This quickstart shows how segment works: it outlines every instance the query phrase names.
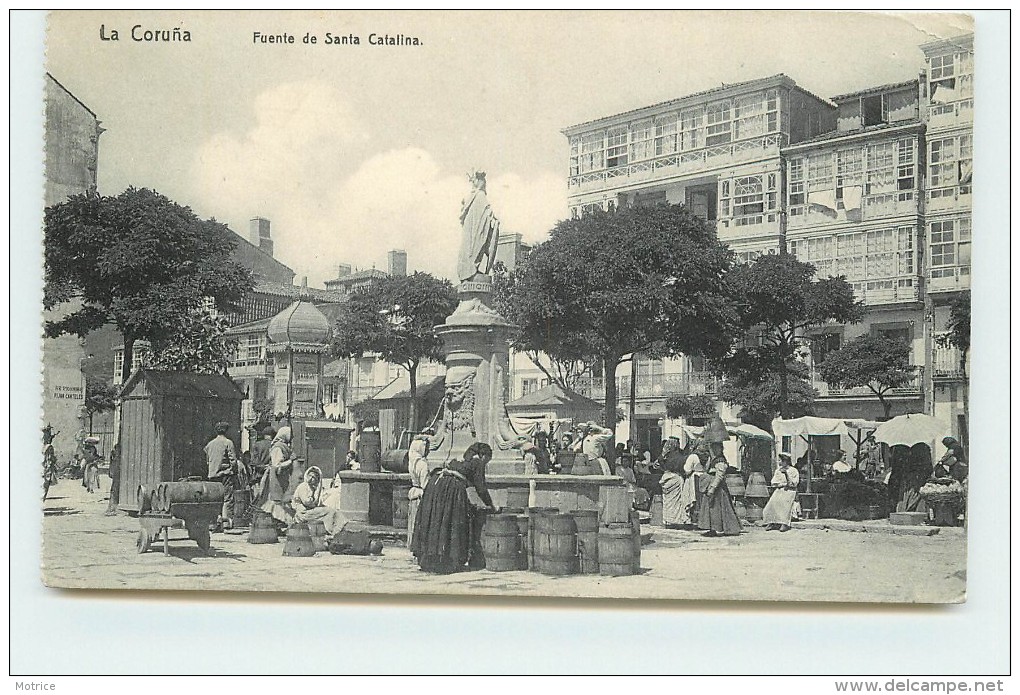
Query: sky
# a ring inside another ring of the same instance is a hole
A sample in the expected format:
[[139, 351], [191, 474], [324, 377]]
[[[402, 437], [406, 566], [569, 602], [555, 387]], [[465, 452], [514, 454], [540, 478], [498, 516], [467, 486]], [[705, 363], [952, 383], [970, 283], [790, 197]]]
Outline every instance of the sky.
[[[336, 275], [337, 264], [384, 268], [388, 249], [406, 249], [409, 267], [452, 278], [458, 249], [460, 203], [470, 187], [465, 174], [478, 168], [488, 173], [488, 194], [504, 230], [538, 243], [566, 213], [567, 126], [730, 83], [784, 73], [815, 95], [828, 96], [916, 77], [924, 63], [919, 43], [973, 31], [969, 18], [963, 15], [794, 12], [651, 12], [615, 13], [177, 12], [54, 12], [49, 19], [47, 70], [98, 115], [106, 131], [100, 139], [99, 190], [113, 196], [130, 186], [152, 188], [246, 236], [251, 216], [270, 218], [276, 256], [315, 286]], [[134, 25], [147, 29], [189, 30], [191, 42], [136, 42], [129, 36]], [[369, 33], [418, 37], [418, 47], [368, 45]], [[294, 35], [294, 44], [255, 44], [252, 32]], [[359, 36], [360, 45], [326, 45], [326, 34]], [[99, 27], [108, 38], [117, 29], [120, 41], [102, 41]], [[306, 32], [319, 38], [315, 45], [302, 42]]]

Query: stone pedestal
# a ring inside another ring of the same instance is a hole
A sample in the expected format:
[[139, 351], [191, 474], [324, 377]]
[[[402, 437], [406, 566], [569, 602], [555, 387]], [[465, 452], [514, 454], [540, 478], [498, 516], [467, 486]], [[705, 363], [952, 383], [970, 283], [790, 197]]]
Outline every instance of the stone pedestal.
[[511, 326], [492, 306], [492, 286], [489, 276], [479, 275], [475, 280], [463, 282], [458, 289], [460, 301], [458, 307], [435, 332], [443, 339], [446, 362], [444, 421], [433, 438], [431, 459], [443, 461], [461, 457], [465, 449], [476, 441], [487, 443], [493, 448], [493, 459], [486, 471], [493, 475], [523, 473], [524, 467], [519, 447], [523, 441], [513, 430], [505, 409], [509, 387], [509, 333]]

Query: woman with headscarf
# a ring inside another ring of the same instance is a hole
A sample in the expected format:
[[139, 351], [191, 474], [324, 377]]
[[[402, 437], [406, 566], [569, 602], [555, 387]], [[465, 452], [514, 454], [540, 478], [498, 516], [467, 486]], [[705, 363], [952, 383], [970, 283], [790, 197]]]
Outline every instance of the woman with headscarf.
[[962, 483], [968, 476], [969, 469], [965, 452], [962, 444], [952, 436], [942, 438], [942, 444], [947, 447], [947, 451], [941, 458], [936, 467], [935, 477], [952, 477]]
[[683, 527], [692, 527], [697, 519], [698, 490], [698, 482], [705, 472], [705, 468], [697, 452], [704, 447], [700, 441], [695, 441], [689, 448], [689, 453], [683, 465], [683, 484], [680, 499], [680, 511], [676, 523]]
[[698, 527], [706, 532], [704, 536], [711, 537], [721, 535], [740, 535], [741, 524], [736, 514], [732, 499], [725, 483], [725, 477], [728, 464], [723, 452], [723, 442], [711, 442], [709, 446], [712, 457], [709, 466], [710, 474], [701, 477], [699, 482], [704, 494], [698, 516]]
[[465, 451], [463, 460], [453, 460], [431, 473], [423, 493], [417, 515], [411, 549], [423, 571], [446, 574], [460, 571], [468, 561], [473, 568], [483, 559], [480, 554], [479, 524], [476, 518], [476, 511], [479, 507], [495, 510], [485, 482], [485, 466], [492, 457], [491, 446], [477, 441]]
[[797, 492], [800, 479], [798, 470], [793, 467], [790, 455], [786, 454], [780, 454], [780, 464], [770, 481], [775, 488], [763, 511], [763, 522], [766, 526], [766, 530], [779, 530], [783, 532], [790, 530], [794, 507], [797, 501]]
[[408, 472], [411, 478], [411, 487], [408, 491], [407, 542], [407, 548], [412, 547], [418, 511], [432, 465], [427, 459], [429, 451], [429, 441], [427, 437], [419, 435], [410, 444], [408, 456]]
[[83, 448], [84, 462], [83, 485], [89, 493], [96, 493], [99, 489], [99, 462], [101, 459], [94, 444], [87, 441]]
[[263, 511], [270, 514], [278, 521], [289, 524], [292, 516], [284, 505], [284, 497], [290, 486], [290, 479], [293, 468], [293, 451], [291, 446], [292, 432], [288, 425], [279, 429], [271, 443], [269, 455], [270, 463], [263, 474], [256, 493], [256, 506]]
[[323, 498], [322, 474], [320, 469], [316, 466], [311, 466], [305, 471], [303, 482], [298, 485], [294, 492], [291, 502], [294, 512], [294, 521], [299, 522], [306, 522], [316, 520], [323, 521], [327, 534], [332, 535], [342, 530], [348, 520], [336, 509], [325, 505]]

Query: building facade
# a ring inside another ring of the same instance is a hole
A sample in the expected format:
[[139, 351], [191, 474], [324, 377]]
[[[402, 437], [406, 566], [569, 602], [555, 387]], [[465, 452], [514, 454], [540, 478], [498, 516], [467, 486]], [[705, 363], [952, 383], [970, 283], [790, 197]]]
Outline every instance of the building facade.
[[[868, 310], [861, 324], [824, 326], [804, 336], [806, 358], [813, 369], [847, 340], [868, 332], [908, 344], [915, 378], [892, 394], [893, 413], [926, 412], [944, 420], [946, 431], [966, 439], [966, 367], [955, 349], [941, 345], [953, 299], [969, 289], [973, 89], [973, 35], [921, 45], [924, 62], [918, 78], [824, 99], [809, 93], [784, 74], [730, 85], [565, 128], [568, 145], [568, 207], [573, 218], [596, 208], [609, 211], [628, 205], [683, 203], [712, 227], [743, 263], [785, 248], [799, 259], [815, 264], [820, 277], [844, 275]], [[639, 356], [632, 364], [623, 364], [616, 375], [622, 411], [634, 383], [636, 421], [618, 424], [617, 437], [656, 441], [666, 433], [664, 399], [673, 394], [714, 394], [717, 384], [698, 359], [648, 360]], [[815, 378], [818, 414], [873, 419], [884, 411], [868, 389], [839, 390]], [[549, 382], [541, 370], [518, 362], [511, 397], [518, 397]], [[580, 392], [602, 400], [603, 374], [579, 382]]]

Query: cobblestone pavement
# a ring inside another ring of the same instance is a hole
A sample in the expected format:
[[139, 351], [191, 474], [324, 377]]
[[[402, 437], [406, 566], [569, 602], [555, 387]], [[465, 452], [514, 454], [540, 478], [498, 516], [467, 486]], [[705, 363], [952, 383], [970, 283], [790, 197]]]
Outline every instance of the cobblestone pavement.
[[[310, 558], [283, 557], [281, 544], [250, 545], [244, 535], [212, 534], [213, 555], [207, 556], [191, 541], [170, 542], [170, 557], [163, 556], [161, 544], [141, 556], [136, 551], [138, 521], [126, 515], [105, 516], [110, 479], [102, 478], [102, 493], [89, 495], [76, 480], [61, 480], [44, 504], [43, 541], [43, 578], [50, 587], [125, 589], [501, 595], [742, 600], [921, 602], [962, 602], [966, 594], [966, 540], [963, 528], [941, 529], [933, 536], [893, 534], [879, 522], [870, 522], [869, 533], [802, 527], [785, 534], [748, 526], [738, 538], [705, 538], [694, 532], [652, 528], [652, 541], [642, 548], [641, 574], [627, 577], [576, 576], [552, 577], [525, 571], [477, 571], [437, 577], [419, 571], [403, 544], [388, 544], [380, 557], [334, 556], [324, 552]], [[183, 530], [172, 532], [171, 538], [184, 536]]]

